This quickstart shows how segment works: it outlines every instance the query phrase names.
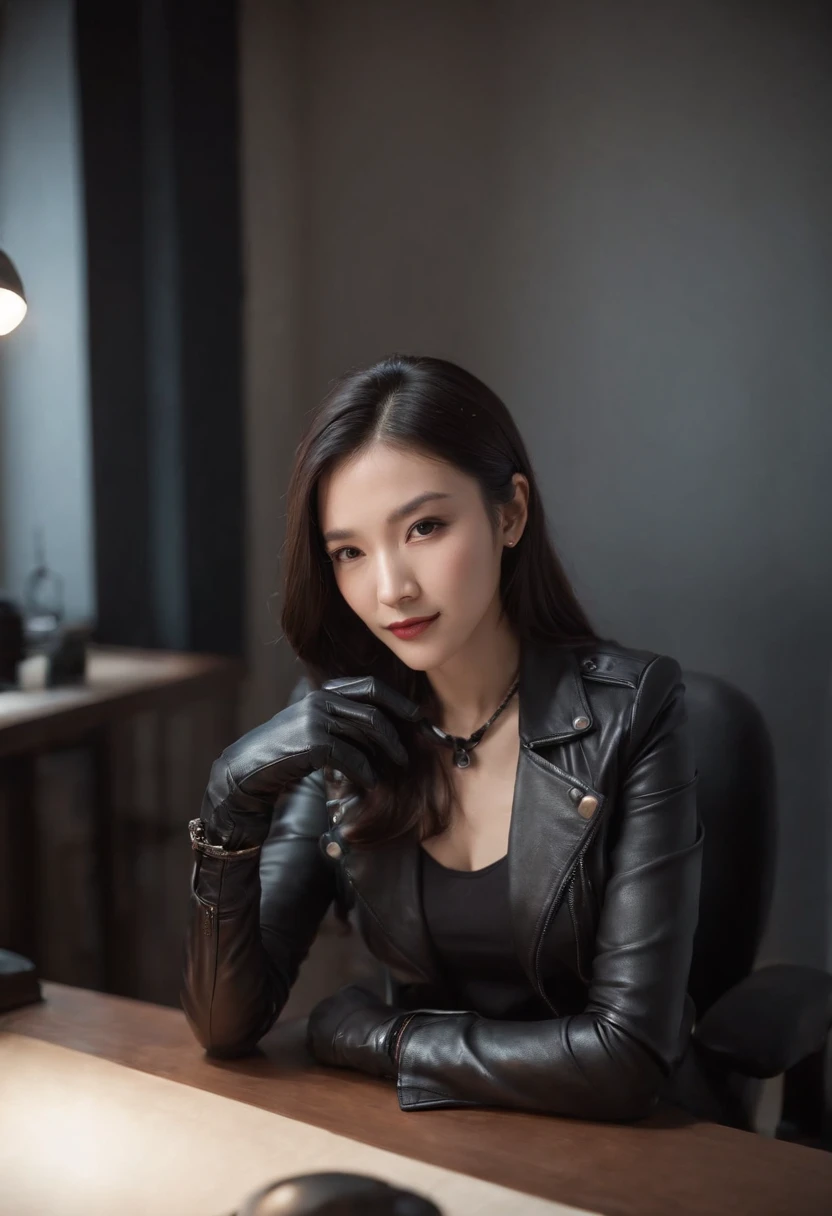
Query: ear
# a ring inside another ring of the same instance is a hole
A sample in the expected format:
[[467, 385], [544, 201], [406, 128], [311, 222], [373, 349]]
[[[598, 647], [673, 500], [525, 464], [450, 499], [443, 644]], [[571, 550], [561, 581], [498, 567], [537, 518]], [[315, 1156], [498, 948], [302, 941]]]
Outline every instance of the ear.
[[514, 496], [512, 500], [502, 506], [502, 523], [501, 530], [504, 539], [516, 545], [525, 529], [528, 517], [529, 484], [528, 479], [524, 474], [518, 472], [513, 474]]

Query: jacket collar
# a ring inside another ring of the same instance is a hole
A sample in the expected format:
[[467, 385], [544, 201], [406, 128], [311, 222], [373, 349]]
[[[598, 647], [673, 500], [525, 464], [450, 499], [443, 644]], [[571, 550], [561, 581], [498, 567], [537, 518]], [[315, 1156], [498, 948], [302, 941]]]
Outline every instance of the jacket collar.
[[[518, 690], [519, 700], [519, 731], [521, 742], [531, 745], [547, 743], [558, 743], [577, 736], [586, 734], [592, 729], [593, 718], [585, 693], [575, 652], [572, 648], [533, 638], [524, 645], [521, 658], [520, 682]], [[589, 726], [575, 727], [575, 721], [583, 716], [589, 720]]]
[[[593, 720], [573, 648], [533, 639], [522, 647], [518, 693], [520, 749], [516, 773], [509, 840], [509, 887], [513, 935], [519, 958], [533, 986], [540, 985], [536, 969], [537, 946], [548, 922], [547, 912], [564, 886], [592, 823], [597, 819], [603, 799], [586, 781], [535, 752], [537, 746], [563, 743], [593, 732]], [[349, 851], [343, 860], [349, 879], [363, 905], [408, 969], [417, 971], [425, 982], [435, 985], [441, 983], [422, 909], [420, 886], [420, 846], [411, 840], [368, 852]], [[600, 808], [589, 822], [577, 813], [575, 792], [596, 794]]]

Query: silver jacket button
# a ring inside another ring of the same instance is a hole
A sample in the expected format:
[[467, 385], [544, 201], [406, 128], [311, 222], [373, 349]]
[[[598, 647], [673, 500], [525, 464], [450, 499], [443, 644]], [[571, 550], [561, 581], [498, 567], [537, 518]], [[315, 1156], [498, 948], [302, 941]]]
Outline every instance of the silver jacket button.
[[582, 715], [576, 717], [573, 721], [573, 728], [577, 730], [584, 730], [590, 725], [590, 721], [588, 717]]
[[326, 844], [325, 851], [329, 857], [338, 860], [342, 855], [343, 851], [340, 845], [337, 841], [331, 840]]

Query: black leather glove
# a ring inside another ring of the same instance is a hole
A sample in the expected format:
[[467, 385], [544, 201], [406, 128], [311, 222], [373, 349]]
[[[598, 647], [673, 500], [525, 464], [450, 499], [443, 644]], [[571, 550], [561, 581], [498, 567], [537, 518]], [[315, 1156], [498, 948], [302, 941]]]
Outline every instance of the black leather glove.
[[407, 1012], [397, 1009], [381, 1000], [377, 995], [359, 985], [349, 985], [317, 1004], [309, 1016], [306, 1040], [308, 1050], [321, 1063], [328, 1066], [352, 1068], [379, 1077], [394, 1079], [398, 1072], [393, 1057], [396, 1035], [401, 1023], [410, 1016]]
[[234, 850], [261, 844], [269, 831], [271, 809], [282, 790], [313, 771], [330, 765], [359, 787], [372, 788], [378, 780], [372, 761], [374, 752], [384, 754], [396, 764], [407, 764], [407, 753], [386, 711], [409, 722], [420, 718], [419, 707], [378, 678], [370, 677], [337, 677], [290, 705], [225, 749], [214, 763], [200, 813], [209, 841]]

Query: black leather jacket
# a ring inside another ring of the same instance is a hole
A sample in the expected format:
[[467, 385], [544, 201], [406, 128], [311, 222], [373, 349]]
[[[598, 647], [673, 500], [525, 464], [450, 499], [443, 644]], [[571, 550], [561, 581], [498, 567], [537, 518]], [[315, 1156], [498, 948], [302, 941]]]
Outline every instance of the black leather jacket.
[[409, 1022], [401, 1040], [397, 1088], [403, 1111], [434, 1107], [505, 1106], [592, 1119], [629, 1120], [649, 1113], [687, 1048], [694, 1012], [686, 988], [697, 921], [703, 835], [696, 808], [696, 772], [679, 665], [674, 659], [605, 642], [576, 649], [532, 641], [523, 645], [519, 694], [519, 753], [509, 841], [509, 875], [513, 933], [519, 957], [532, 984], [553, 1011], [549, 1020], [526, 1022], [487, 1019], [472, 1011], [449, 1009], [421, 914], [417, 842], [400, 843], [371, 852], [349, 851], [337, 865], [324, 856], [318, 844], [339, 806], [323, 773], [315, 772], [281, 795], [260, 858], [221, 862], [196, 853], [186, 941], [182, 1004], [196, 1037], [213, 1054], [248, 1052], [277, 1019], [328, 906], [346, 891], [368, 948], [388, 967], [398, 1007], [422, 1012]]

